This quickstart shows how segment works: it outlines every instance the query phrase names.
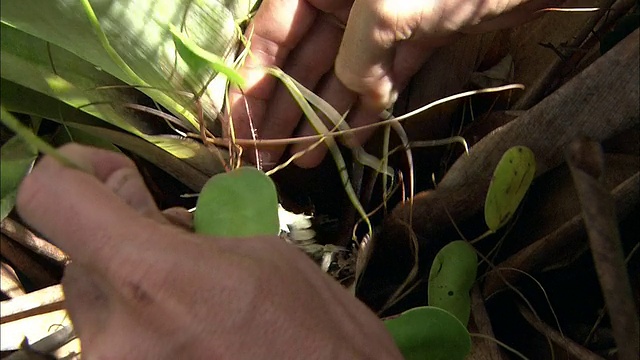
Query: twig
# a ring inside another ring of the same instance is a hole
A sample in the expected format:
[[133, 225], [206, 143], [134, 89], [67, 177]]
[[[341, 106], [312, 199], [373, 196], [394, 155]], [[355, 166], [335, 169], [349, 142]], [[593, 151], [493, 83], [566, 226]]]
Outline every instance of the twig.
[[33, 284], [36, 288], [45, 287], [57, 283], [59, 280], [52, 272], [51, 266], [47, 266], [38, 260], [32, 252], [1, 233], [0, 234], [0, 247], [2, 257], [12, 264], [15, 270], [23, 273]]
[[[470, 325], [470, 331], [475, 332], [475, 331], [488, 337], [489, 338], [495, 338], [490, 319], [486, 310], [483, 298], [479, 286], [476, 284], [471, 291], [471, 311], [472, 319]], [[482, 337], [473, 338], [474, 345], [469, 359], [485, 359], [500, 360], [504, 359], [496, 343], [488, 340]]]
[[25, 294], [25, 290], [13, 268], [4, 262], [0, 262], [0, 289], [2, 293], [10, 298], [18, 297]]
[[[557, 229], [526, 247], [496, 266], [496, 271], [490, 271], [487, 275], [484, 288], [485, 297], [489, 297], [507, 286], [497, 272], [507, 268], [515, 268], [530, 273], [542, 270], [553, 263], [557, 262], [558, 256], [578, 256], [581, 252], [574, 250], [582, 243], [585, 234], [583, 218], [579, 214], [570, 219]], [[622, 219], [628, 216], [640, 200], [640, 173], [637, 172], [614, 189], [611, 194], [615, 200], [618, 218]], [[503, 274], [505, 279], [512, 283], [516, 283], [523, 273], [510, 271]], [[557, 256], [548, 256], [555, 253]]]
[[578, 139], [570, 144], [566, 155], [581, 206], [596, 270], [607, 308], [615, 340], [618, 347], [618, 360], [629, 360], [638, 359], [640, 352], [640, 326], [626, 267], [616, 218], [614, 202], [609, 193], [604, 187], [600, 180], [604, 166], [602, 150], [599, 144], [590, 140]]
[[0, 229], [2, 233], [39, 255], [46, 257], [59, 265], [64, 266], [70, 258], [61, 250], [47, 241], [37, 236], [19, 223], [9, 218], [5, 218], [0, 224]]
[[[350, 129], [333, 132], [328, 132], [316, 135], [302, 136], [293, 138], [275, 139], [250, 140], [246, 139], [236, 139], [237, 145], [247, 146], [274, 147], [293, 144], [304, 142], [316, 141], [322, 138], [331, 138], [354, 134], [362, 131], [374, 129], [401, 121], [405, 121], [418, 114], [451, 101], [479, 94], [500, 92], [519, 89], [524, 89], [524, 85], [520, 84], [510, 84], [502, 86], [462, 92], [439, 99], [407, 113], [391, 119], [384, 120]], [[207, 142], [217, 145], [228, 145], [230, 139], [226, 138], [218, 138], [216, 139], [207, 139]], [[274, 75], [278, 70], [276, 69], [269, 69]]]
[[526, 307], [521, 304], [518, 304], [518, 308], [521, 314], [524, 318], [531, 326], [553, 342], [563, 348], [574, 357], [573, 358], [584, 360], [602, 360], [603, 358], [594, 353], [568, 338], [564, 337], [561, 333], [551, 327], [539, 319]]
[[0, 312], [2, 315], [0, 318], [0, 324], [19, 320], [28, 317], [54, 311], [64, 309], [64, 295], [61, 285], [55, 285], [5, 301], [0, 302]]
[[73, 327], [70, 325], [61, 327], [61, 329], [30, 345], [29, 346], [29, 351], [24, 349], [16, 352], [7, 357], [6, 360], [28, 360], [33, 359], [31, 352], [36, 352], [39, 354], [48, 354], [53, 352], [76, 338]]
[[[602, 140], [609, 138], [636, 125], [638, 121], [639, 104], [638, 100], [638, 49], [637, 42], [638, 30], [634, 32], [586, 69], [535, 106], [516, 119], [490, 133], [471, 148], [468, 156], [460, 156], [440, 183], [437, 190], [425, 192], [416, 195], [413, 208], [414, 230], [421, 238], [433, 239], [449, 229], [450, 221], [443, 208], [447, 208], [459, 224], [481, 210], [493, 170], [504, 152], [510, 147], [520, 145], [529, 147], [536, 154], [537, 176], [563, 163], [562, 150], [578, 132]], [[384, 232], [390, 237], [379, 241], [393, 243], [404, 230], [398, 226], [397, 235], [394, 228], [397, 218], [407, 223], [411, 213], [408, 206], [399, 204], [385, 221]]]

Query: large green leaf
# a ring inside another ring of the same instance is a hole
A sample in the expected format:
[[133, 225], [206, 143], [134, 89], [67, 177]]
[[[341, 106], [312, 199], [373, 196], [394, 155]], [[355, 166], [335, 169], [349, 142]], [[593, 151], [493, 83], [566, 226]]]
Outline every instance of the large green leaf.
[[103, 139], [137, 154], [164, 170], [195, 191], [199, 191], [208, 178], [213, 175], [222, 172], [224, 168], [217, 156], [200, 143], [187, 139], [182, 139], [170, 136], [158, 136], [144, 135], [140, 137], [121, 132], [114, 127], [107, 127], [98, 119], [52, 98], [3, 79], [0, 84], [3, 91], [2, 98], [2, 104], [10, 111], [32, 115], [57, 121], [71, 128], [80, 130], [95, 137]]
[[471, 337], [463, 324], [455, 317], [446, 311], [436, 307], [427, 306], [410, 309], [397, 317], [385, 320], [384, 323], [391, 334], [406, 360], [463, 360], [471, 350]]
[[[195, 72], [186, 65], [177, 54], [169, 27], [170, 23], [188, 34], [190, 38], [202, 48], [225, 59], [230, 59], [238, 39], [236, 20], [246, 18], [256, 0], [219, 1], [210, 0], [91, 0], [90, 4], [110, 45], [136, 76], [132, 76], [113, 59], [98, 40], [98, 36], [80, 0], [20, 0], [22, 1], [2, 1], [0, 11], [2, 22], [50, 43], [67, 50], [128, 84], [140, 85], [138, 78], [154, 88], [197, 92], [206, 84], [213, 74], [212, 69], [205, 69]], [[175, 113], [187, 114], [180, 107], [189, 105], [190, 100], [181, 98], [172, 91], [161, 92], [150, 89], [143, 89], [147, 94]], [[211, 116], [215, 115], [214, 107], [221, 104], [224, 81], [219, 81], [211, 87], [203, 101], [204, 108]], [[191, 115], [195, 114], [191, 107]]]
[[[121, 105], [125, 103], [135, 102], [135, 90], [123, 88], [108, 90], [89, 90], [104, 85], [124, 85], [118, 79], [97, 68], [93, 65], [71, 53], [54, 45], [48, 46], [46, 42], [2, 23], [1, 27], [0, 38], [2, 50], [0, 54], [0, 66], [2, 78], [38, 92], [60, 100], [73, 107], [79, 107], [93, 103], [103, 103], [99, 105], [85, 106], [82, 110], [111, 124], [135, 134], [141, 134], [146, 128], [145, 124], [137, 119], [131, 112], [119, 111], [112, 105]], [[15, 97], [11, 89], [3, 87], [1, 97]], [[49, 52], [54, 60], [53, 68], [49, 56]]]
[[120, 152], [120, 149], [111, 142], [103, 137], [99, 137], [86, 132], [86, 131], [78, 129], [74, 127], [65, 126], [63, 125], [52, 139], [52, 144], [57, 147], [72, 142], [116, 152]]
[[83, 111], [77, 109], [53, 97], [49, 96], [13, 82], [4, 78], [0, 78], [0, 87], [1, 91], [0, 96], [2, 103], [9, 111], [26, 114], [61, 122], [71, 122], [114, 129], [119, 127], [109, 124], [104, 120]]
[[[118, 146], [135, 153], [146, 160], [156, 165], [195, 191], [199, 191], [212, 174], [221, 173], [224, 169], [215, 156], [203, 145], [192, 140], [161, 136], [147, 136], [143, 139], [129, 134], [100, 127], [96, 127], [79, 124], [68, 123], [68, 126], [79, 129], [87, 133], [107, 140]], [[197, 164], [206, 169], [205, 173], [191, 164]]]
[[37, 156], [37, 152], [35, 148], [27, 144], [20, 138], [16, 136], [7, 141], [0, 149], [0, 220], [4, 219], [14, 206], [15, 202], [16, 191], [20, 183], [31, 167]]
[[[150, 127], [133, 112], [120, 105], [136, 103], [138, 89], [121, 86], [126, 84], [133, 85], [146, 93], [187, 122], [187, 126], [197, 127], [197, 108], [201, 107], [211, 119], [216, 115], [224, 93], [225, 79], [218, 77], [211, 82], [214, 71], [209, 68], [191, 69], [178, 54], [169, 28], [172, 24], [198, 46], [228, 62], [232, 60], [239, 34], [238, 26], [256, 6], [256, 0], [21, 0], [0, 2], [1, 30], [2, 103], [10, 110], [63, 122], [71, 129], [80, 129], [88, 134], [87, 142], [96, 144], [99, 136], [104, 138], [103, 146], [109, 147], [108, 141], [128, 149], [153, 162], [198, 191], [206, 178], [223, 170], [218, 156], [200, 143], [175, 137], [149, 135]], [[190, 93], [200, 91], [208, 84], [200, 104], [195, 104]], [[117, 131], [106, 123], [141, 137], [137, 139]], [[108, 90], [95, 88], [113, 85]]]

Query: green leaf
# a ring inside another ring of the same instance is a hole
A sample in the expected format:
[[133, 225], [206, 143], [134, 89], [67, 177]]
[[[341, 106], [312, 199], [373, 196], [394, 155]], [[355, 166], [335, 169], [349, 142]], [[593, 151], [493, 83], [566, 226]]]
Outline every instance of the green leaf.
[[241, 167], [226, 173], [215, 175], [204, 186], [199, 196], [194, 217], [194, 228], [197, 233], [218, 237], [243, 237], [277, 235], [280, 229], [278, 217], [278, 202], [276, 189], [274, 184], [270, 178], [260, 170], [250, 167]]
[[113, 126], [101, 119], [88, 113], [78, 109], [60, 100], [32, 89], [16, 83], [5, 78], [1, 78], [0, 83], [2, 105], [10, 111], [14, 113], [19, 113], [42, 118], [62, 123], [71, 122], [116, 129], [117, 127]]
[[218, 56], [203, 49], [193, 41], [183, 34], [174, 26], [170, 24], [169, 29], [172, 34], [176, 48], [182, 59], [191, 67], [197, 71], [206, 66], [217, 72], [225, 75], [231, 83], [236, 84], [242, 87], [244, 84], [244, 80], [239, 73], [229, 66]]
[[477, 270], [477, 257], [474, 248], [466, 241], [458, 240], [448, 244], [439, 251], [435, 258], [431, 268], [429, 276], [428, 297], [428, 305], [441, 308], [449, 312], [453, 315], [463, 324], [467, 325], [470, 314], [470, 297], [469, 293], [476, 278]]
[[[115, 128], [86, 113], [58, 101], [53, 98], [34, 91], [3, 79], [0, 83], [2, 90], [2, 103], [9, 111], [38, 116], [64, 124], [71, 129], [78, 129], [95, 137], [103, 139], [138, 155], [159, 167], [195, 191], [200, 191], [205, 182], [213, 175], [225, 171], [216, 155], [200, 142], [169, 136], [154, 136], [146, 135], [142, 138], [119, 131]], [[221, 150], [226, 157], [225, 152]]]
[[[195, 191], [199, 191], [211, 175], [223, 171], [222, 167], [207, 148], [200, 143], [193, 141], [160, 136], [147, 136], [143, 139], [123, 132], [103, 128], [71, 123], [67, 126], [82, 130], [91, 135], [103, 138], [118, 146], [135, 153], [146, 160], [154, 164]], [[196, 166], [200, 164], [204, 164], [205, 160], [208, 166]]]
[[14, 207], [16, 202], [17, 190], [15, 190], [7, 194], [3, 194], [3, 196], [0, 200], [0, 221], [4, 220], [9, 214]]
[[516, 211], [519, 205], [530, 186], [536, 171], [536, 165], [534, 153], [529, 148], [522, 146], [515, 146], [506, 151], [496, 167], [488, 191], [485, 203], [485, 222], [491, 231], [495, 231], [507, 223]]
[[10, 129], [28, 145], [34, 147], [36, 151], [52, 157], [64, 165], [81, 170], [86, 170], [81, 165], [71, 160], [57, 151], [55, 148], [32, 132], [30, 128], [24, 125], [2, 105], [0, 105], [1, 122]]
[[22, 180], [30, 170], [37, 156], [36, 149], [17, 136], [14, 136], [0, 148], [0, 198], [2, 202], [1, 207], [1, 218], [4, 219], [15, 205], [15, 198], [17, 189]]
[[465, 326], [456, 318], [446, 311], [435, 307], [428, 306], [410, 309], [397, 317], [383, 321], [406, 360], [463, 360], [471, 350], [471, 338]]
[[[185, 114], [180, 106], [188, 108], [192, 114], [196, 114], [191, 99], [177, 98], [175, 92], [164, 93], [155, 89], [167, 89], [194, 92], [206, 85], [213, 74], [213, 70], [195, 72], [179, 59], [168, 25], [172, 24], [189, 34], [190, 38], [208, 51], [224, 59], [230, 59], [234, 55], [239, 34], [236, 21], [247, 17], [255, 4], [256, 0], [90, 0], [91, 6], [111, 46], [137, 76], [154, 88], [141, 90], [175, 113]], [[3, 23], [20, 30], [44, 41], [65, 49], [124, 82], [133, 85], [131, 77], [113, 61], [96, 36], [95, 30], [86, 13], [81, 0], [22, 0], [0, 2], [0, 14]], [[214, 81], [208, 88], [201, 100], [203, 109], [210, 119], [215, 117], [223, 99], [225, 82]], [[58, 65], [63, 63], [54, 56], [54, 62]]]
[[[147, 126], [129, 112], [124, 112], [120, 107], [117, 111], [114, 105], [136, 102], [135, 89], [90, 90], [102, 85], [125, 85], [116, 78], [98, 69], [93, 65], [66, 50], [52, 44], [48, 45], [42, 40], [2, 23], [0, 34], [2, 49], [0, 56], [0, 64], [3, 82], [9, 81], [48, 96], [59, 100], [72, 107], [82, 107], [82, 111], [101, 119], [106, 122], [137, 135], [145, 132]], [[3, 91], [1, 95], [3, 103], [18, 95], [10, 91]], [[58, 106], [48, 109], [56, 112]], [[99, 105], [84, 106], [94, 102]], [[22, 100], [29, 101], [28, 97]]]
[[114, 152], [121, 152], [120, 149], [111, 142], [102, 137], [95, 136], [84, 131], [73, 127], [63, 125], [57, 132], [52, 139], [52, 143], [57, 147], [61, 146], [68, 143], [73, 142], [93, 147], [100, 148]]

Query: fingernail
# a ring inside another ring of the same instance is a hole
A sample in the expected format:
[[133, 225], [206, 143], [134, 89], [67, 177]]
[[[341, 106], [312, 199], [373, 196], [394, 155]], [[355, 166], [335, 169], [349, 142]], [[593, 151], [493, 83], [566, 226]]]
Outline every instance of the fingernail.
[[186, 230], [193, 231], [193, 214], [186, 209], [181, 207], [172, 207], [162, 211], [163, 216], [170, 222], [175, 225], [185, 228]]
[[373, 92], [363, 98], [364, 102], [367, 107], [376, 111], [381, 111], [389, 108], [398, 100], [399, 94], [397, 90], [393, 88], [392, 84], [389, 82], [382, 82], [378, 88]]
[[399, 93], [394, 89], [392, 89], [389, 93], [387, 100], [385, 104], [385, 109], [387, 109], [393, 106], [393, 105], [397, 100], [399, 96]]

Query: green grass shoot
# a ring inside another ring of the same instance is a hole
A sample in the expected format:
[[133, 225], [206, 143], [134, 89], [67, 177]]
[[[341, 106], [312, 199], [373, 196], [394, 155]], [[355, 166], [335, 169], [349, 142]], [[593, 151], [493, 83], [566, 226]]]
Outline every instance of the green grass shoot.
[[36, 148], [41, 153], [51, 156], [57, 160], [62, 164], [69, 167], [88, 172], [84, 167], [66, 157], [50, 145], [42, 140], [16, 118], [1, 105], [0, 104], [1, 119], [2, 123], [18, 135], [28, 144]]
[[209, 67], [213, 70], [226, 76], [231, 83], [240, 87], [244, 86], [244, 80], [240, 74], [233, 68], [229, 66], [218, 56], [200, 47], [196, 43], [180, 32], [174, 25], [170, 24], [169, 29], [173, 37], [174, 43], [179, 54], [186, 64], [196, 70], [205, 67]]

